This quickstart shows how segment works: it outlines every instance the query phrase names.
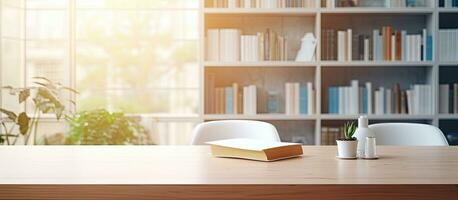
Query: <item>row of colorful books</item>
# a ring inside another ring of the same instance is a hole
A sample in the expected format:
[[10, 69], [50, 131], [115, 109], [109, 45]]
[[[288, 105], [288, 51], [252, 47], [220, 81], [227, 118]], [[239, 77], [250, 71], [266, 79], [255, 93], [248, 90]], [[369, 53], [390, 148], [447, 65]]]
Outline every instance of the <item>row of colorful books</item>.
[[443, 7], [447, 8], [458, 7], [458, 0], [442, 0], [444, 1], [439, 1], [439, 7]]
[[207, 0], [206, 7], [215, 8], [315, 8], [317, 5], [316, 0]]
[[366, 114], [433, 114], [433, 109], [432, 88], [430, 85], [420, 84], [414, 84], [409, 89], [401, 90], [400, 84], [396, 84], [391, 88], [379, 87], [378, 90], [374, 90], [371, 82], [366, 82], [364, 87], [359, 87], [359, 80], [352, 80], [350, 86], [333, 86], [328, 88], [328, 113], [333, 114], [357, 114], [361, 113]]
[[341, 127], [323, 126], [321, 129], [321, 140], [320, 144], [323, 145], [336, 145], [336, 140], [340, 138], [343, 138], [343, 130]]
[[208, 29], [206, 38], [207, 48], [206, 57], [208, 61], [234, 62], [235, 61], [272, 61], [274, 60], [283, 61], [287, 60], [288, 55], [287, 54], [287, 41], [286, 37], [280, 35], [268, 28], [265, 32], [259, 32], [255, 35], [241, 35], [241, 31], [238, 29]]
[[440, 29], [438, 33], [439, 33], [438, 43], [439, 55], [439, 60], [442, 61], [458, 61], [458, 29]]
[[257, 113], [257, 97], [256, 90], [257, 90], [255, 85], [250, 85], [242, 87], [237, 84], [238, 83], [233, 83], [232, 86], [226, 87], [219, 87], [215, 88], [210, 92], [209, 96], [207, 104], [209, 104], [207, 108], [208, 113], [219, 114], [238, 114], [253, 115]]
[[409, 34], [404, 30], [394, 30], [391, 26], [386, 26], [379, 30], [373, 30], [373, 36], [361, 34], [353, 34], [352, 29], [343, 30], [325, 29], [322, 32], [322, 60], [329, 60], [347, 61], [358, 60], [362, 60], [367, 61], [371, 60], [378, 61], [428, 61], [432, 60], [432, 37], [427, 34], [427, 30], [424, 28], [421, 34]]
[[[330, 8], [341, 7], [384, 7], [388, 8], [397, 7], [425, 7], [428, 0], [322, 0], [322, 5], [326, 4], [326, 7]], [[453, 0], [447, 0], [450, 1], [455, 1]]]
[[300, 85], [302, 84], [295, 82], [297, 83], [285, 83], [285, 114], [289, 115], [306, 114], [315, 114], [315, 91], [311, 82], [304, 85]]
[[439, 91], [439, 113], [446, 114], [452, 113], [454, 114], [458, 114], [458, 83], [454, 83], [452, 84], [440, 84]]

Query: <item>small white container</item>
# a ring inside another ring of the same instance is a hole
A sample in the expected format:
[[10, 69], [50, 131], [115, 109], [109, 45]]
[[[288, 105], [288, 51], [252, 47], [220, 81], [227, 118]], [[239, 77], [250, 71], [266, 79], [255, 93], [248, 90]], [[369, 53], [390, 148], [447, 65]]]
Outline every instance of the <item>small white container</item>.
[[348, 159], [352, 159], [356, 158], [356, 156], [358, 141], [356, 140], [336, 140], [337, 143], [338, 153], [337, 157], [339, 158]]
[[375, 139], [375, 134], [368, 126], [368, 118], [365, 116], [360, 116], [358, 119], [358, 126], [353, 136], [357, 138], [358, 141], [357, 152], [358, 157], [363, 157], [365, 156], [366, 138], [369, 137], [374, 137]]
[[366, 137], [365, 152], [365, 158], [368, 159], [372, 159], [377, 158], [376, 151], [376, 138], [374, 137]]

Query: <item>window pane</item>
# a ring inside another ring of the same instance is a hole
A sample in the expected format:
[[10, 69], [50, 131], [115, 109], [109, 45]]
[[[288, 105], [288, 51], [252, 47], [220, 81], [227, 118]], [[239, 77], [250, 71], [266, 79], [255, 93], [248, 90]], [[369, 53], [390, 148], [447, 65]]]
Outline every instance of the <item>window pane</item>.
[[[24, 84], [24, 68], [23, 61], [24, 57], [23, 45], [24, 45], [23, 41], [14, 39], [1, 39], [2, 48], [1, 53], [2, 57], [1, 62], [2, 69], [1, 78], [1, 85], [3, 86], [22, 87]], [[9, 94], [9, 91], [5, 90], [2, 90], [2, 107], [8, 110], [17, 111], [21, 109], [18, 103], [17, 97]]]
[[26, 3], [26, 7], [29, 8], [43, 8], [47, 9], [52, 8], [61, 8], [63, 9], [67, 7], [69, 2], [69, 0], [27, 0]]
[[65, 41], [59, 40], [50, 40], [46, 41], [28, 41], [26, 45], [27, 50], [26, 53], [26, 68], [28, 80], [28, 85], [32, 85], [32, 77], [40, 76], [41, 77], [45, 77], [53, 81], [61, 83], [65, 85], [69, 85], [69, 81], [68, 79], [69, 75], [68, 60], [68, 48]]
[[[197, 113], [199, 88], [198, 43], [198, 26], [192, 26], [192, 22], [197, 25], [197, 11], [172, 10], [120, 9], [115, 10], [105, 9], [101, 10], [85, 9], [78, 9], [77, 14], [77, 44], [76, 48], [77, 76], [77, 88], [81, 92], [78, 108], [83, 110], [87, 109], [104, 107], [112, 110], [119, 110], [129, 113], [165, 113], [182, 114]], [[128, 3], [120, 1], [113, 1], [112, 3]], [[185, 26], [187, 20], [191, 25]], [[184, 19], [188, 17], [193, 19]], [[108, 2], [104, 2], [101, 6]]]
[[6, 37], [19, 39], [19, 38], [23, 39], [24, 38], [23, 34], [24, 18], [25, 12], [23, 9], [14, 7], [3, 6], [1, 12], [2, 37]]
[[1, 3], [5, 6], [7, 6], [19, 8], [24, 8], [25, 0], [2, 0]]
[[27, 39], [60, 39], [67, 38], [68, 32], [68, 17], [66, 11], [52, 10], [28, 10], [26, 19], [27, 29], [26, 35]]
[[158, 113], [177, 114], [184, 115], [197, 113], [199, 93], [197, 89], [157, 89], [135, 88], [129, 89], [113, 89], [91, 90], [83, 90], [79, 96], [78, 103], [78, 110], [85, 110], [97, 108], [106, 108], [111, 110], [122, 111], [128, 113]]

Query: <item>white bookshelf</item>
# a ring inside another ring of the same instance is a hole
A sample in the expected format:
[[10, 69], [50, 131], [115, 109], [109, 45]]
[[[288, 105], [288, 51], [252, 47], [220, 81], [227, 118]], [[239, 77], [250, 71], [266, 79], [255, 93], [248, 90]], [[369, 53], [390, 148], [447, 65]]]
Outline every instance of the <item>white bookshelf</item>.
[[[278, 122], [282, 125], [296, 124], [302, 120], [303, 134], [311, 134], [315, 145], [319, 145], [322, 125], [331, 124], [341, 121], [355, 120], [359, 115], [343, 115], [327, 114], [324, 109], [327, 105], [324, 100], [328, 85], [332, 83], [341, 83], [348, 84], [351, 79], [344, 74], [354, 70], [365, 78], [359, 82], [370, 81], [375, 85], [399, 82], [403, 85], [421, 83], [430, 84], [433, 88], [433, 114], [427, 115], [394, 114], [374, 115], [368, 115], [370, 120], [379, 121], [411, 121], [427, 123], [437, 126], [441, 125], [439, 120], [458, 120], [458, 114], [438, 114], [438, 89], [440, 82], [440, 70], [456, 67], [458, 69], [458, 62], [443, 62], [438, 60], [437, 49], [437, 38], [439, 27], [439, 17], [441, 13], [458, 13], [458, 8], [439, 8], [437, 0], [431, 0], [429, 7], [413, 8], [300, 8], [263, 9], [225, 8], [205, 8], [202, 0], [201, 13], [201, 38], [205, 37], [207, 28], [240, 28], [244, 34], [250, 34], [270, 28], [287, 35], [292, 41], [296, 41], [296, 46], [290, 46], [289, 61], [235, 62], [214, 62], [205, 60], [205, 43], [203, 39], [201, 43], [201, 105], [202, 109], [200, 113], [203, 121], [235, 119], [247, 119]], [[320, 50], [321, 42], [317, 43], [316, 60], [311, 62], [293, 62], [299, 44], [299, 40], [304, 32], [313, 32], [318, 41], [321, 41], [321, 31], [325, 26], [339, 28], [351, 28], [359, 32], [367, 32], [385, 25], [391, 25], [411, 31], [426, 28], [433, 38], [433, 60], [424, 62], [380, 61], [360, 61], [342, 62], [321, 60]], [[259, 113], [255, 115], [229, 115], [204, 113], [206, 73], [221, 73], [217, 79], [219, 84], [229, 86], [233, 81], [242, 85], [251, 83], [253, 77], [256, 72], [262, 81], [253, 84], [263, 84], [268, 88], [275, 88], [282, 89], [285, 81], [300, 82], [313, 82], [316, 92], [315, 115], [292, 115]], [[365, 76], [364, 72], [375, 72], [388, 71], [392, 78], [374, 75]], [[332, 80], [327, 76], [334, 70], [339, 72], [339, 76]], [[399, 70], [414, 72], [406, 77], [402, 73], [395, 75]], [[376, 24], [369, 24], [371, 18], [376, 19]], [[290, 127], [280, 127], [279, 130], [289, 130]], [[335, 18], [340, 20], [331, 23]], [[458, 83], [458, 72], [455, 76]], [[340, 72], [344, 73], [341, 78]]]

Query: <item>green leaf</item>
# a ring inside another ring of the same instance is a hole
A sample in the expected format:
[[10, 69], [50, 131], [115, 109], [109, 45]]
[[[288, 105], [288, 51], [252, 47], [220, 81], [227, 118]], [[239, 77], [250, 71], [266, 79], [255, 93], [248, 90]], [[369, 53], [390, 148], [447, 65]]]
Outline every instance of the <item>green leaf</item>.
[[17, 123], [19, 126], [20, 133], [23, 135], [27, 134], [27, 133], [29, 129], [29, 125], [30, 119], [27, 115], [26, 112], [21, 112], [23, 113], [20, 113], [18, 117], [18, 121]]
[[45, 77], [31, 77], [34, 79], [43, 80], [49, 83], [53, 82]]
[[20, 90], [19, 97], [19, 103], [21, 103], [27, 100], [27, 99], [30, 95], [30, 89], [25, 89], [21, 91]]
[[0, 108], [0, 112], [6, 114], [10, 120], [15, 121], [16, 121], [17, 117], [17, 116], [14, 112], [6, 110], [7, 109]]
[[68, 87], [62, 86], [62, 89], [67, 90], [76, 94], [78, 94], [80, 93], [76, 90], [72, 88]]

